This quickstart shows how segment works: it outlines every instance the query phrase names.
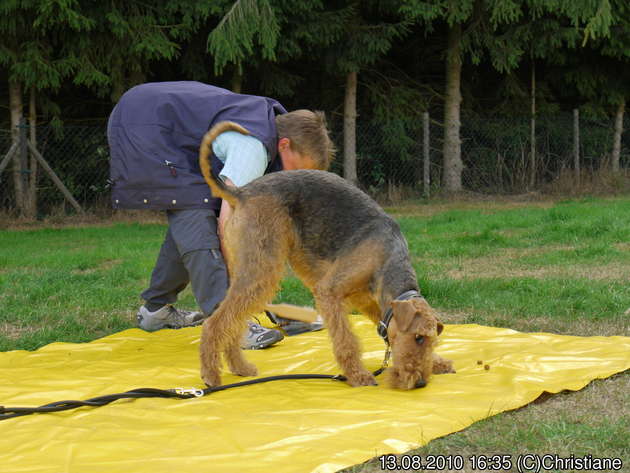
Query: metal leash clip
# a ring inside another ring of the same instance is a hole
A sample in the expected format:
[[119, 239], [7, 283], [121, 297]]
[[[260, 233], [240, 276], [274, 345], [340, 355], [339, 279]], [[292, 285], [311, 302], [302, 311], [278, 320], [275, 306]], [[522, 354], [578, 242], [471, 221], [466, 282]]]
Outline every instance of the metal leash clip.
[[384, 357], [383, 363], [382, 365], [383, 369], [386, 369], [388, 366], [391, 355], [391, 348], [389, 345], [386, 347], [386, 351]]
[[204, 395], [204, 391], [200, 389], [194, 388], [187, 388], [177, 387], [179, 388], [174, 388], [172, 391], [179, 395], [191, 395], [195, 397], [203, 397]]

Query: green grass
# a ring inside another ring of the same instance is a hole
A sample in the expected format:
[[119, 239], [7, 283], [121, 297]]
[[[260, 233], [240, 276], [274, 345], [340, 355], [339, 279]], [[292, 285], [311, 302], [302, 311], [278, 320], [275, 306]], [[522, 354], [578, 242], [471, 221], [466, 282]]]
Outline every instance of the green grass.
[[[630, 197], [611, 199], [585, 199], [530, 206], [494, 205], [491, 210], [475, 209], [430, 212], [430, 206], [419, 206], [422, 216], [407, 211], [398, 218], [407, 240], [423, 293], [447, 323], [477, 323], [533, 331], [541, 330], [579, 335], [630, 335], [630, 315], [624, 315], [630, 308]], [[0, 232], [0, 350], [32, 350], [55, 341], [84, 342], [134, 326], [141, 292], [146, 286], [166, 228], [161, 224], [119, 224], [52, 229], [8, 230]], [[626, 373], [591, 385], [578, 393], [555, 395], [548, 400], [478, 422], [462, 432], [435, 440], [413, 454], [514, 454], [529, 452], [622, 457], [626, 466], [630, 460], [626, 436], [630, 428], [630, 376]], [[313, 297], [295, 277], [287, 276], [275, 300], [311, 306]], [[377, 461], [347, 470], [362, 473], [380, 471]], [[181, 296], [181, 307], [195, 307], [189, 288]]]
[[[0, 350], [21, 349], [34, 349], [54, 341], [82, 342], [94, 339], [132, 326], [134, 311], [140, 303], [138, 294], [145, 286], [164, 233], [164, 228], [159, 225], [120, 224], [107, 227], [88, 227], [23, 231], [4, 231], [0, 236], [0, 333]], [[192, 303], [192, 298], [187, 293], [187, 303]]]

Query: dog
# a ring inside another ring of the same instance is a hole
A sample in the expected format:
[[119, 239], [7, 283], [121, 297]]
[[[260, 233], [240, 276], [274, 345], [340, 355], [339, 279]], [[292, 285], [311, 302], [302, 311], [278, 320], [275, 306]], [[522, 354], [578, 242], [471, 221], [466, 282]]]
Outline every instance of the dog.
[[208, 158], [212, 141], [223, 131], [231, 130], [246, 134], [247, 130], [235, 123], [222, 121], [205, 134], [200, 149], [200, 169], [214, 196], [226, 200], [234, 210], [231, 218], [226, 222], [222, 239], [230, 280], [228, 292], [213, 314], [203, 322], [200, 349], [201, 377], [208, 386], [220, 386], [220, 354], [224, 353], [231, 372], [243, 376], [257, 375], [256, 367], [245, 359], [238, 343], [249, 315], [261, 311], [277, 292], [287, 261], [295, 273], [314, 295], [318, 312], [322, 315], [330, 336], [336, 360], [350, 386], [376, 385], [375, 377], [362, 365], [360, 345], [346, 317], [347, 310], [355, 307], [379, 326], [379, 332], [391, 346], [392, 366], [387, 369], [390, 387], [406, 390], [425, 386], [432, 374], [454, 372], [452, 363], [433, 353], [443, 326], [425, 299], [420, 295], [415, 272], [410, 262], [407, 243], [397, 223], [371, 198], [341, 177], [325, 171], [309, 170], [280, 171], [263, 176], [240, 188], [228, 187], [211, 172]]

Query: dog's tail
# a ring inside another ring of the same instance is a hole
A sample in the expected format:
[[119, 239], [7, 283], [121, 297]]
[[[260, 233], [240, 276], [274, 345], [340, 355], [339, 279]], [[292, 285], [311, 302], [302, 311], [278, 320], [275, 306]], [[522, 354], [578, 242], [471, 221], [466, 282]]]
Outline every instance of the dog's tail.
[[230, 121], [225, 121], [215, 124], [204, 136], [200, 147], [199, 156], [199, 161], [201, 172], [206, 182], [210, 188], [213, 196], [227, 200], [233, 207], [239, 202], [238, 195], [239, 193], [237, 189], [232, 189], [224, 184], [222, 180], [214, 174], [211, 168], [209, 156], [212, 143], [218, 135], [226, 131], [235, 131], [247, 135], [251, 134], [245, 128], [238, 124]]

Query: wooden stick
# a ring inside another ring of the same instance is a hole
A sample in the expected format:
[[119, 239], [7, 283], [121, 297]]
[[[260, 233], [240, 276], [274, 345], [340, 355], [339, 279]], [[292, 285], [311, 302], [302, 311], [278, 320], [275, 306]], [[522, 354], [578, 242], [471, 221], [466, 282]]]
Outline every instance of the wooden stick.
[[303, 307], [290, 304], [267, 304], [265, 309], [279, 316], [299, 321], [311, 323], [316, 321], [318, 317], [316, 310], [310, 307]]
[[8, 164], [17, 148], [17, 142], [14, 142], [0, 163], [0, 174]]
[[84, 212], [82, 208], [74, 198], [70, 192], [53, 170], [48, 164], [42, 155], [30, 141], [27, 142], [28, 147], [39, 162], [42, 167], [49, 175], [49, 176], [66, 198], [77, 211], [79, 214], [83, 214]]

